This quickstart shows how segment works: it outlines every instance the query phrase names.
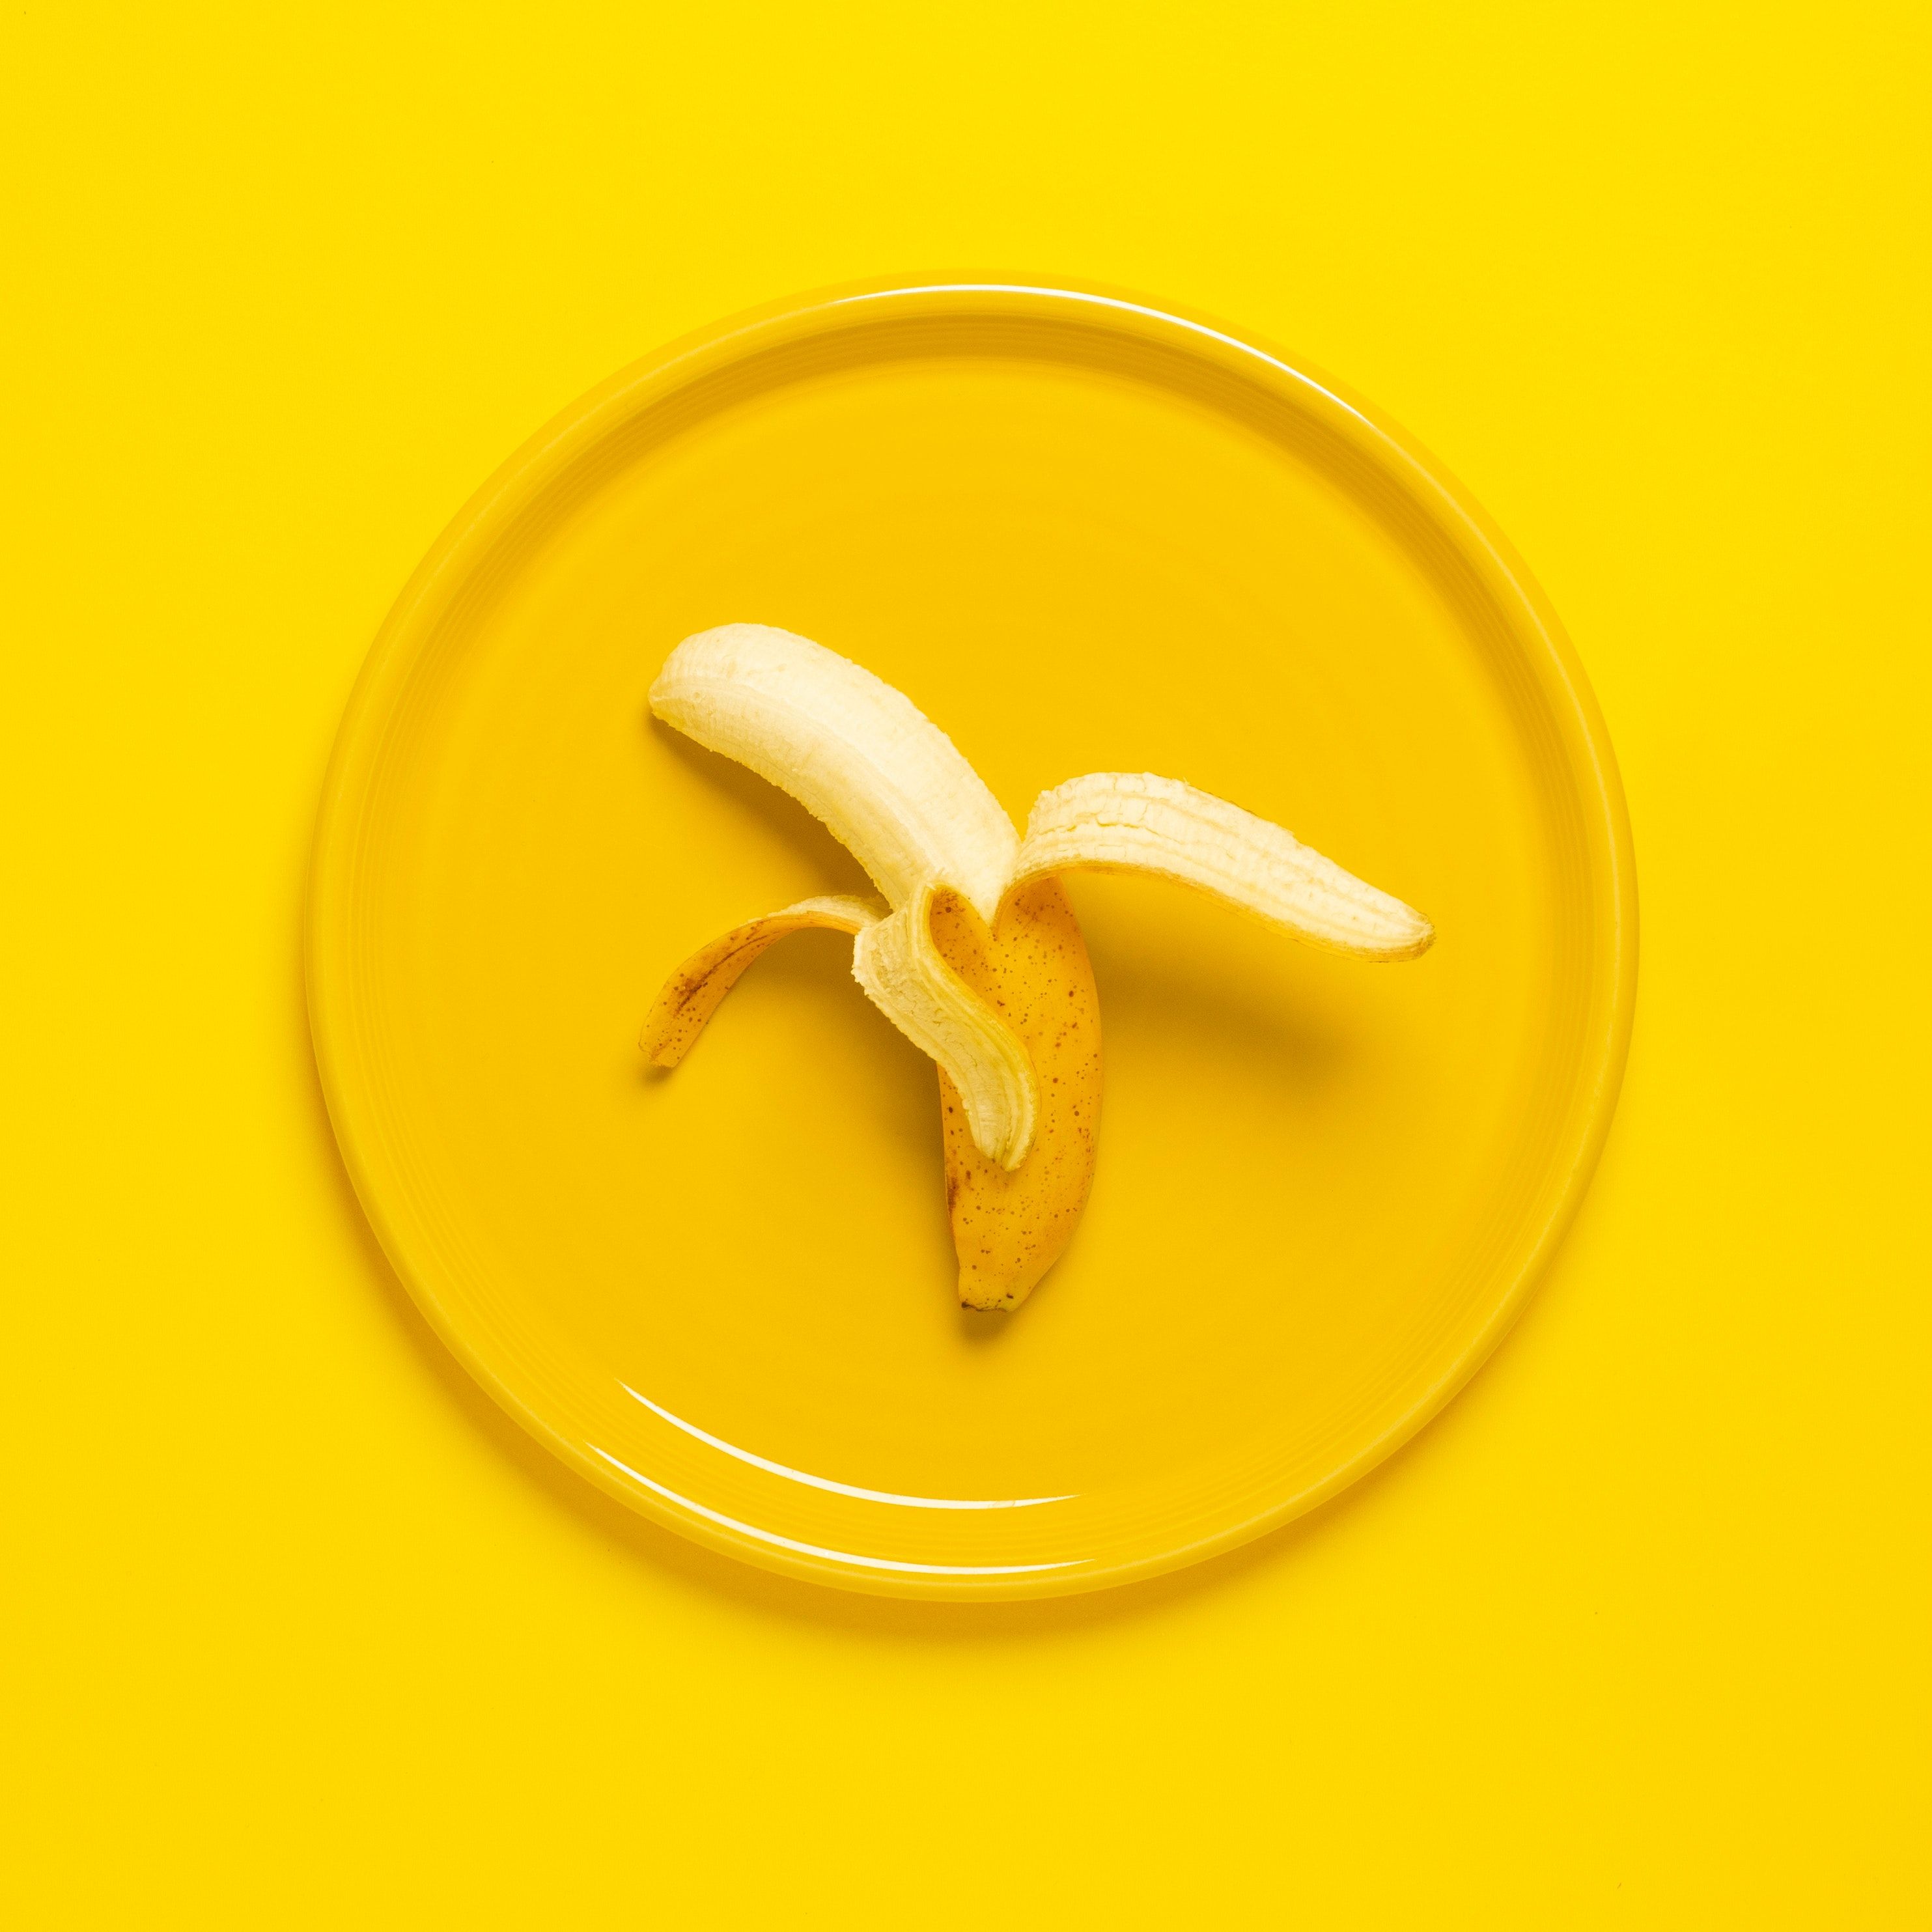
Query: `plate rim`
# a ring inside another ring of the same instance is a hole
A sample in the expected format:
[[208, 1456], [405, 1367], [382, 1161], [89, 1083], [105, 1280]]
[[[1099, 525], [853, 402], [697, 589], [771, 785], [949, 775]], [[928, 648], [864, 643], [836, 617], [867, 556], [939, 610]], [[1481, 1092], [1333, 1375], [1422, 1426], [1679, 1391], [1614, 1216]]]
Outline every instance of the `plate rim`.
[[[311, 1045], [332, 1129], [362, 1211], [410, 1298], [464, 1370], [544, 1448], [622, 1504], [688, 1540], [763, 1569], [861, 1593], [942, 1600], [1034, 1598], [1111, 1588], [1192, 1565], [1247, 1544], [1318, 1508], [1390, 1457], [1442, 1412], [1492, 1354], [1539, 1286], [1591, 1186], [1618, 1100], [1634, 1017], [1638, 960], [1638, 916], [1634, 843], [1618, 767], [1594, 694], [1568, 635], [1523, 560], [1466, 490], [1414, 439], [1372, 406], [1310, 364], [1204, 314], [1089, 282], [885, 278], [845, 284], [769, 302], [688, 333], [624, 367], [559, 412], [506, 458], [450, 519], [404, 586], [377, 632], [345, 705], [322, 782], [304, 892], [303, 958]], [[343, 998], [325, 944], [355, 855], [351, 821], [388, 699], [426, 638], [446, 585], [462, 580], [515, 516], [619, 422], [741, 357], [838, 328], [857, 315], [929, 316], [946, 313], [1072, 319], [1181, 348], [1310, 406], [1426, 507], [1492, 592], [1515, 606], [1544, 655], [1532, 665], [1570, 752], [1599, 916], [1593, 966], [1610, 974], [1606, 1020], [1571, 1092], [1587, 1096], [1563, 1179], [1506, 1288], [1465, 1347], [1391, 1425], [1321, 1480], [1213, 1533], [1149, 1554], [1033, 1574], [936, 1576], [874, 1569], [760, 1540], [742, 1526], [629, 1482], [532, 1408], [477, 1350], [425, 1277], [384, 1207], [358, 1132], [341, 1044]]]

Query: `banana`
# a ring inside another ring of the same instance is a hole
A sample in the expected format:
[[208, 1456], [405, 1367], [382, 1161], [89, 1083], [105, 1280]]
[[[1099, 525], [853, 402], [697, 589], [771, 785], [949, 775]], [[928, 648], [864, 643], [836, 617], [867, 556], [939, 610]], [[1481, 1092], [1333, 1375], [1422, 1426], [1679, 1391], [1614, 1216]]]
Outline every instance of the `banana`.
[[1372, 961], [1413, 958], [1432, 944], [1433, 929], [1421, 915], [1304, 845], [1280, 826], [1180, 782], [1149, 774], [1090, 773], [1040, 794], [1022, 836], [951, 740], [901, 694], [859, 666], [806, 639], [767, 626], [737, 624], [695, 634], [672, 651], [650, 693], [653, 713], [694, 740], [754, 770], [818, 815], [862, 862], [886, 903], [843, 896], [808, 899], [737, 927], [695, 952], [669, 976], [645, 1021], [640, 1046], [657, 1065], [677, 1066], [736, 980], [772, 943], [800, 929], [833, 929], [854, 938], [854, 976], [872, 1003], [938, 1066], [947, 1198], [964, 1306], [986, 1310], [1017, 1307], [1066, 1249], [1088, 1199], [1097, 1148], [1102, 1066], [1097, 995], [1083, 939], [1059, 875], [1080, 868], [1142, 872], [1186, 885], [1301, 940]]

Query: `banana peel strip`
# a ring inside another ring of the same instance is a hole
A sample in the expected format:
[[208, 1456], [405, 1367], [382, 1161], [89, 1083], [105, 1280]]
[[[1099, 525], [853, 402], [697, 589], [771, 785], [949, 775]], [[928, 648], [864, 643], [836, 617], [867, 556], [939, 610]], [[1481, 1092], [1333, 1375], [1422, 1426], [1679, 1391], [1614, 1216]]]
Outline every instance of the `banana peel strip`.
[[643, 1025], [639, 1046], [652, 1064], [667, 1069], [678, 1066], [740, 976], [777, 940], [805, 929], [829, 929], [857, 935], [884, 917], [884, 908], [858, 897], [836, 896], [806, 899], [774, 914], [741, 924], [697, 951], [675, 970], [659, 992]]
[[1408, 906], [1349, 873], [1275, 824], [1184, 783], [1150, 774], [1102, 772], [1074, 778], [1041, 794], [1032, 810], [1016, 865], [1015, 883], [1078, 868], [1150, 873], [1194, 888], [1313, 944], [1368, 959], [1391, 961], [1412, 958], [1426, 950], [1435, 937], [1430, 923]]

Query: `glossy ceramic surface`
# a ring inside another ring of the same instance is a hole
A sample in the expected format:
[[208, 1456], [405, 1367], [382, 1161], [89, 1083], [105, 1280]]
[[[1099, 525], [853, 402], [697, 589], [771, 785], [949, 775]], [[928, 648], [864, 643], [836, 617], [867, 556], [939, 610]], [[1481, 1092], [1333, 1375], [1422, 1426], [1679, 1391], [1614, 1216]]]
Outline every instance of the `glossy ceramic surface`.
[[[328, 781], [311, 884], [308, 965], [316, 1050], [336, 1130], [361, 1200], [404, 1282], [453, 1350], [513, 1414], [587, 1477], [662, 1522], [751, 1561], [850, 1588], [958, 1598], [1091, 1588], [1190, 1562], [1278, 1526], [1367, 1470], [1442, 1407], [1504, 1332], [1587, 1185], [1620, 1078], [1635, 983], [1634, 886], [1615, 765], [1580, 670], [1523, 567], [1452, 484], [1394, 428], [1329, 385], [1219, 329], [1114, 298], [1057, 290], [947, 286], [850, 292], [736, 321], [624, 373], [542, 432], [463, 512], [402, 595], [354, 694]], [[950, 732], [1019, 821], [1037, 790], [1084, 770], [1152, 769], [1238, 799], [1426, 912], [1440, 938], [1420, 963], [1371, 968], [1293, 946], [1184, 894], [1130, 879], [1072, 880], [1100, 986], [1108, 1081], [1096, 1190], [1069, 1256], [1015, 1316], [967, 1316], [953, 1305], [932, 1071], [863, 1000], [835, 935], [795, 938], [760, 962], [675, 1076], [646, 1070], [634, 1036], [661, 977], [694, 945], [752, 914], [864, 883], [849, 857], [788, 800], [650, 722], [644, 694], [669, 646], [693, 629], [739, 619], [788, 626], [856, 658], [903, 689]]]

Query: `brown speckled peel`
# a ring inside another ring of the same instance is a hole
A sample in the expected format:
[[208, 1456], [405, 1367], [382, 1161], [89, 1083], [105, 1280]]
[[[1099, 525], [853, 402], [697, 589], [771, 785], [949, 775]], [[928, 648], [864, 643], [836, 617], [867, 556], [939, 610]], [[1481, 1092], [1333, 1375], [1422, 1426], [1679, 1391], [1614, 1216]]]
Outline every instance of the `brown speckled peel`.
[[701, 948], [676, 969], [661, 989], [640, 1031], [639, 1046], [655, 1065], [668, 1069], [678, 1066], [732, 987], [760, 955], [779, 938], [807, 929], [831, 929], [855, 935], [884, 916], [883, 908], [855, 897], [831, 896], [804, 900], [778, 913], [745, 922]]
[[1041, 1094], [1030, 1154], [1010, 1172], [975, 1146], [953, 1084], [941, 1069], [939, 1078], [949, 1216], [959, 1264], [958, 1294], [963, 1306], [1003, 1310], [1018, 1306], [1066, 1249], [1079, 1222], [1090, 1187], [1096, 1160], [1102, 1079], [1100, 1024], [1096, 990], [1081, 929], [1058, 881], [1046, 878], [1018, 887], [1005, 898], [991, 932], [958, 895], [939, 895], [932, 914], [934, 937], [950, 965], [1005, 1020], [1030, 1052]]

